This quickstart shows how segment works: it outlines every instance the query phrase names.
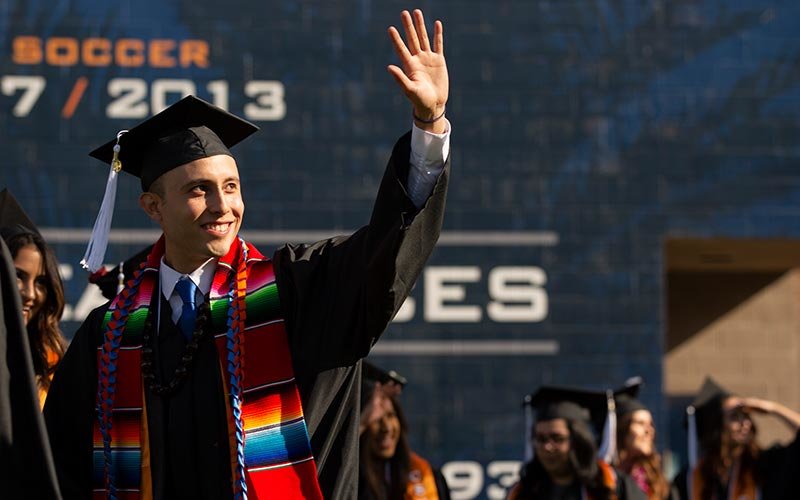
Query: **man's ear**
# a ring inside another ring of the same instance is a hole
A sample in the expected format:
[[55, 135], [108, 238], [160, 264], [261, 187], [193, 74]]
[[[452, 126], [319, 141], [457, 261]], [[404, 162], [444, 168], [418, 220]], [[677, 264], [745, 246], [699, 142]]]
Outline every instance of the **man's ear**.
[[162, 215], [161, 210], [162, 200], [158, 194], [151, 192], [142, 192], [139, 198], [139, 205], [152, 220], [160, 224], [162, 221]]

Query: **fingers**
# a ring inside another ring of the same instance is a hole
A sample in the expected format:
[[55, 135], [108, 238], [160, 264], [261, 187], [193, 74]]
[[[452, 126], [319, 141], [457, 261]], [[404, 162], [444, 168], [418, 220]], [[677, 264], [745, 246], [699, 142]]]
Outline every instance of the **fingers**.
[[430, 45], [426, 29], [423, 15], [421, 10], [417, 9], [414, 12], [414, 17], [415, 25], [420, 47], [422, 51], [430, 51]]
[[[401, 58], [413, 56], [423, 51], [427, 52], [431, 50], [431, 43], [425, 25], [424, 16], [421, 10], [415, 9], [413, 15], [413, 19], [410, 13], [404, 10], [401, 14], [401, 19], [404, 29], [406, 37], [406, 44], [395, 27], [389, 27], [389, 34], [394, 46], [395, 50]], [[443, 54], [443, 26], [441, 22], [437, 20], [434, 25], [433, 53]]]
[[405, 62], [412, 57], [412, 56], [402, 39], [397, 29], [392, 26], [388, 28], [388, 33], [392, 42], [394, 49], [401, 61]]
[[397, 66], [393, 65], [388, 65], [387, 69], [397, 82], [406, 92], [410, 92], [413, 85], [412, 81], [406, 76], [402, 69]]
[[444, 51], [443, 44], [444, 46], [443, 37], [443, 25], [441, 21], [437, 20], [434, 25], [434, 32], [433, 51], [438, 54], [443, 55]]
[[411, 16], [408, 11], [404, 10], [401, 14], [401, 20], [405, 30], [408, 49], [412, 55], [419, 53], [421, 49], [420, 46], [420, 42]]

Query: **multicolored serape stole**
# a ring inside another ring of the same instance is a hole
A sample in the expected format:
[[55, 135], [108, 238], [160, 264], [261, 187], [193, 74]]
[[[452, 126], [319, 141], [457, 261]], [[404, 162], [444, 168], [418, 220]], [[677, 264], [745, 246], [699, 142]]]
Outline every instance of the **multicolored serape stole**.
[[[211, 320], [225, 380], [229, 411], [229, 425], [235, 437], [231, 445], [235, 498], [322, 499], [298, 389], [296, 385], [284, 322], [280, 315], [279, 299], [272, 263], [249, 244], [237, 239], [226, 256], [220, 259], [210, 293]], [[163, 250], [163, 237], [144, 264], [113, 303], [106, 316], [104, 344], [98, 350], [98, 417], [95, 427], [94, 456], [95, 498], [139, 498], [149, 487], [149, 477], [143, 477], [141, 454], [146, 425], [141, 372], [141, 335], [153, 291], [157, 285], [158, 266]]]

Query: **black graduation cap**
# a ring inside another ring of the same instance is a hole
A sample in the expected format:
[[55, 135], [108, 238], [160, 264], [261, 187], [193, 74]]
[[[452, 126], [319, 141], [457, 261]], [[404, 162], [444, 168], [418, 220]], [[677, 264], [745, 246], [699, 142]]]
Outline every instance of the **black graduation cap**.
[[369, 401], [374, 391], [376, 384], [384, 384], [394, 383], [399, 389], [398, 394], [407, 383], [407, 379], [403, 376], [393, 370], [387, 371], [367, 361], [362, 361], [361, 405], [362, 410]]
[[537, 422], [561, 418], [576, 422], [581, 422], [589, 428], [594, 430], [598, 448], [598, 456], [605, 460], [609, 460], [615, 452], [616, 418], [609, 418], [609, 414], [613, 409], [612, 391], [601, 392], [561, 386], [542, 386], [534, 393], [525, 397], [523, 403], [525, 410], [526, 429], [525, 456], [526, 461], [533, 457], [533, 449], [531, 445], [534, 419], [533, 414], [535, 410]]
[[91, 152], [91, 156], [111, 165], [114, 158], [114, 146], [120, 144], [118, 157], [122, 170], [141, 179], [142, 190], [146, 191], [157, 178], [172, 169], [195, 160], [221, 154], [232, 156], [228, 149], [260, 129], [255, 125], [199, 98], [190, 95], [186, 97], [128, 131]]
[[387, 371], [367, 361], [362, 361], [362, 375], [364, 379], [383, 384], [393, 382], [403, 387], [407, 384], [407, 379], [394, 370]]
[[608, 412], [608, 398], [605, 392], [592, 391], [568, 387], [556, 386], [542, 386], [534, 393], [525, 398], [524, 403], [531, 406], [536, 411], [536, 421], [545, 421], [560, 418], [582, 422], [595, 430], [598, 436], [602, 436], [604, 426]]
[[38, 228], [28, 216], [22, 207], [9, 190], [6, 188], [0, 191], [0, 234], [3, 239], [7, 240], [20, 234], [39, 234]]
[[102, 268], [96, 272], [89, 275], [89, 282], [98, 286], [105, 297], [109, 300], [113, 299], [120, 291], [122, 285], [133, 277], [133, 273], [138, 269], [141, 263], [145, 261], [152, 250], [153, 245], [150, 245], [132, 257], [121, 263], [122, 270], [119, 265], [110, 270]]
[[724, 400], [733, 395], [730, 391], [726, 390], [711, 377], [707, 377], [692, 403], [697, 426], [697, 430], [700, 435], [713, 431], [722, 425], [723, 409]]
[[117, 132], [116, 138], [90, 152], [91, 156], [111, 165], [105, 192], [86, 252], [81, 264], [91, 272], [97, 272], [102, 265], [108, 241], [116, 194], [117, 173], [121, 170], [140, 178], [142, 189], [147, 192], [155, 180], [168, 171], [195, 160], [221, 154], [232, 156], [228, 149], [258, 130], [257, 126], [222, 109], [194, 96], [188, 96], [129, 130]]
[[643, 379], [638, 376], [627, 380], [622, 387], [614, 391], [615, 406], [617, 415], [621, 416], [632, 413], [639, 410], [650, 410], [638, 399], [638, 395], [644, 383]]

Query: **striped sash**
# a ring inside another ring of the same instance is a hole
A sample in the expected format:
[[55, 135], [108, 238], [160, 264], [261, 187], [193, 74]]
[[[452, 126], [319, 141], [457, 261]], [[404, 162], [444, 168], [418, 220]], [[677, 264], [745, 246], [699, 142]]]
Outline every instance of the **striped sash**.
[[[229, 411], [229, 425], [235, 437], [231, 445], [235, 498], [322, 498], [298, 389], [296, 385], [286, 331], [281, 317], [278, 293], [272, 263], [252, 246], [237, 239], [226, 256], [220, 259], [210, 293], [211, 321], [224, 378]], [[142, 331], [153, 293], [157, 293], [158, 267], [163, 251], [163, 237], [144, 264], [109, 308], [104, 320], [104, 343], [98, 350], [98, 417], [95, 423], [94, 442], [94, 498], [143, 499], [151, 497], [149, 463], [142, 463], [142, 446], [147, 422], [141, 373]]]

